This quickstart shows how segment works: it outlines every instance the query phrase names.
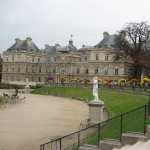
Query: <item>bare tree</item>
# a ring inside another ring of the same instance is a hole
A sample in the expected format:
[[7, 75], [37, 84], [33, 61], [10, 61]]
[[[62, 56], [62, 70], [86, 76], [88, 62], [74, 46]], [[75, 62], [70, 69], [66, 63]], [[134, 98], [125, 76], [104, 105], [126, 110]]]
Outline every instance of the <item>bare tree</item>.
[[149, 44], [150, 36], [150, 25], [146, 22], [142, 22], [138, 23], [129, 23], [120, 31], [118, 36], [116, 40], [116, 42], [119, 48], [119, 53], [117, 54], [121, 55], [122, 54], [121, 52], [126, 55], [131, 57], [134, 63], [135, 71], [135, 75], [136, 77], [141, 75], [142, 73], [143, 68], [145, 68], [150, 62], [149, 58], [150, 54], [150, 46], [149, 48], [150, 42]]

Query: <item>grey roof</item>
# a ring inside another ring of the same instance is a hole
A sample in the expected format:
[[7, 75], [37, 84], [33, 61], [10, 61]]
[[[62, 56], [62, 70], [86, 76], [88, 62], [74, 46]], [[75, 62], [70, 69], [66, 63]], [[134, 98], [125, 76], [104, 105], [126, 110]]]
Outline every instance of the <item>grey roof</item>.
[[44, 50], [47, 54], [52, 55], [56, 54], [56, 44], [55, 46], [51, 46], [47, 44], [46, 43], [45, 48]]
[[68, 45], [63, 47], [59, 47], [57, 50], [61, 52], [68, 52], [73, 51], [77, 51], [77, 48], [73, 45], [73, 41], [71, 40], [70, 39]]
[[32, 39], [28, 37], [29, 38], [25, 38], [27, 39], [25, 40], [16, 39], [16, 40], [15, 44], [11, 46], [11, 47], [6, 50], [10, 51], [17, 51], [15, 50], [20, 51], [40, 51], [40, 50], [35, 44], [32, 40]]
[[102, 41], [101, 41], [94, 47], [101, 48], [117, 48], [116, 41], [117, 35], [116, 34], [110, 35], [108, 34], [110, 33], [105, 32], [103, 33], [103, 37]]

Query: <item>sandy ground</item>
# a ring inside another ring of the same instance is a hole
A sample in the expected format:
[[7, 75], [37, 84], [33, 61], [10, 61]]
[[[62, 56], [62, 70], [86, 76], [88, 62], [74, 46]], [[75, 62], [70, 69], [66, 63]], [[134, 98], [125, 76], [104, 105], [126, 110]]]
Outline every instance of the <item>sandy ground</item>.
[[48, 138], [52, 138], [66, 134], [79, 129], [79, 125], [81, 121], [88, 118], [88, 107], [85, 103], [78, 101], [50, 96], [34, 95], [27, 95], [24, 103], [8, 106], [6, 108], [0, 109], [0, 150], [38, 150], [40, 144], [47, 141]]

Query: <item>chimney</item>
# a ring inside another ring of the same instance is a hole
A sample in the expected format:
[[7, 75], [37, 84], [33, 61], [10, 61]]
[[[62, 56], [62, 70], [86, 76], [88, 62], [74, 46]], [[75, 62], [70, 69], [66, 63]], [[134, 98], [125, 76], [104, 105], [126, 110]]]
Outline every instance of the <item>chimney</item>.
[[32, 38], [31, 37], [27, 37], [26, 40], [28, 41], [32, 41]]
[[109, 37], [109, 33], [107, 32], [103, 32], [103, 38], [105, 39]]
[[73, 45], [73, 40], [69, 40], [69, 45]]
[[31, 37], [27, 37], [26, 40], [29, 45], [32, 43], [32, 38]]

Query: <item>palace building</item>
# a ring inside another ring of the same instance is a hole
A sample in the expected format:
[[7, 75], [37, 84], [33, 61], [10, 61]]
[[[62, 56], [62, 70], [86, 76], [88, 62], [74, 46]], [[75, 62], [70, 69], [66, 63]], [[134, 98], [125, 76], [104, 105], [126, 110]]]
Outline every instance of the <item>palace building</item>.
[[79, 82], [82, 83], [87, 82], [91, 82], [94, 76], [97, 76], [100, 82], [103, 82], [107, 80], [111, 80], [128, 79], [132, 74], [132, 61], [128, 58], [123, 58], [116, 59], [117, 52], [116, 50], [117, 48], [115, 44], [115, 39], [117, 35], [110, 35], [105, 31], [103, 35], [103, 40], [95, 46], [89, 47], [83, 46], [80, 50], [75, 47], [72, 38], [69, 42], [68, 45], [63, 47], [58, 44], [52, 46], [46, 45], [44, 50], [40, 50], [35, 44], [29, 37], [24, 40], [17, 39], [14, 45], [3, 52], [2, 59], [3, 57], [2, 70], [2, 82], [4, 83], [17, 84], [21, 84], [25, 85], [28, 81], [30, 85], [43, 84], [48, 84], [52, 82], [59, 83], [75, 83]]

